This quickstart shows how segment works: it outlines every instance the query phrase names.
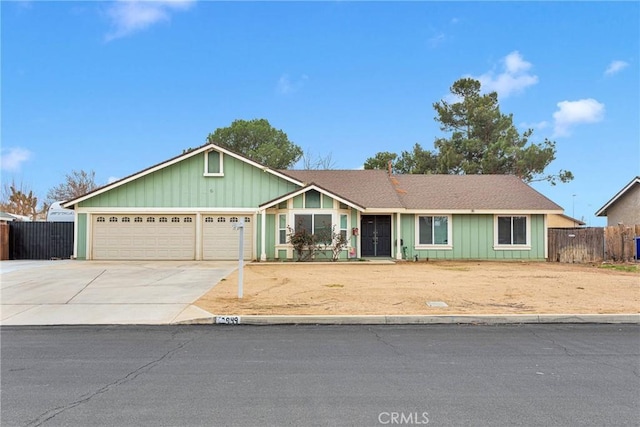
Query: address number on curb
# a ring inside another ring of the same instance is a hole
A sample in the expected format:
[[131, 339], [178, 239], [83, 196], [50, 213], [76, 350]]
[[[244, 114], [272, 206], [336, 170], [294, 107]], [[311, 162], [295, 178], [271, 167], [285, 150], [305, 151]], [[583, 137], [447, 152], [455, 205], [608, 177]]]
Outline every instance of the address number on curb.
[[219, 316], [217, 317], [216, 318], [216, 324], [241, 324], [240, 320], [241, 320], [240, 316]]

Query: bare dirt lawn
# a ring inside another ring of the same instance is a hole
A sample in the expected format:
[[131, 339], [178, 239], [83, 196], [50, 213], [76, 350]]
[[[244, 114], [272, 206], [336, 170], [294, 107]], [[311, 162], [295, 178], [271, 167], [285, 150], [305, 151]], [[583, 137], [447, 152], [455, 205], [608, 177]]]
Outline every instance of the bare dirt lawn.
[[[217, 315], [242, 315], [257, 314], [288, 315], [354, 315], [375, 314], [383, 315], [406, 314], [416, 315], [439, 314], [541, 314], [640, 313], [640, 273], [615, 271], [592, 266], [551, 263], [491, 262], [431, 262], [376, 264], [368, 262], [340, 263], [260, 263], [244, 265], [244, 299], [237, 299], [237, 271], [219, 283], [195, 303], [201, 308]], [[449, 307], [429, 307], [426, 302], [444, 301]]]

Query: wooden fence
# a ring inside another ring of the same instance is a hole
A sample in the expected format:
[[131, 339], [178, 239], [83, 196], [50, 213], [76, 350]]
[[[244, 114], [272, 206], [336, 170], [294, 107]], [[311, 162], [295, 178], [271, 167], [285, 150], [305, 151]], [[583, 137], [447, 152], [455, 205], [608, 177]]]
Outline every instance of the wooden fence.
[[9, 260], [9, 226], [5, 221], [0, 224], [0, 260]]
[[621, 226], [577, 228], [564, 229], [551, 227], [548, 231], [548, 257], [549, 261], [568, 263], [596, 263], [605, 261], [624, 262], [632, 261], [637, 258], [635, 237], [640, 237], [640, 225], [630, 226], [619, 225]]

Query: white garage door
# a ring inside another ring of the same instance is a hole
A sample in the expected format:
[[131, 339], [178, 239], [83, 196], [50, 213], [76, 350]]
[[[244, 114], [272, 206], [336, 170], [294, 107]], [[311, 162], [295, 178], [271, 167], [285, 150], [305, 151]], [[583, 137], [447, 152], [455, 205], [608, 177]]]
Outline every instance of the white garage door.
[[244, 231], [244, 255], [243, 259], [250, 260], [253, 256], [253, 225], [252, 218], [241, 215], [204, 215], [202, 227], [203, 233], [203, 260], [237, 260], [239, 252], [239, 231], [234, 229], [233, 225], [238, 223], [243, 217], [245, 222]]
[[195, 216], [167, 214], [169, 215], [93, 215], [93, 229], [92, 258], [98, 260], [195, 260]]

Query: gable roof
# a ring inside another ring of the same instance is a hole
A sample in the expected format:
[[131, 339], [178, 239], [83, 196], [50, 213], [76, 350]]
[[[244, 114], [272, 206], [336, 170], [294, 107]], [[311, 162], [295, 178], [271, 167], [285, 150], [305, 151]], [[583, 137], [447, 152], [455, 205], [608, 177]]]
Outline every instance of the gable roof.
[[259, 206], [262, 209], [266, 209], [274, 206], [282, 202], [291, 198], [307, 192], [311, 190], [315, 190], [322, 194], [326, 195], [339, 201], [358, 210], [363, 211], [365, 208], [350, 200], [346, 199], [327, 190], [319, 186], [314, 183], [311, 183], [301, 188], [295, 190], [264, 203]]
[[132, 181], [184, 160], [191, 157], [211, 150], [215, 150], [240, 160], [264, 171], [272, 174], [298, 185], [302, 185], [302, 183], [297, 181], [291, 177], [285, 175], [274, 169], [269, 168], [230, 150], [211, 143], [207, 143], [201, 146], [147, 168], [109, 184], [97, 188], [74, 199], [62, 203], [62, 207], [73, 209], [73, 205], [77, 204], [90, 198], [111, 190]]
[[340, 196], [366, 208], [399, 209], [404, 207], [399, 198], [398, 194], [390, 183], [390, 179], [386, 171], [382, 170], [280, 170], [285, 174], [306, 184], [314, 183]]
[[442, 175], [430, 174], [388, 175], [387, 171], [381, 170], [287, 170], [281, 172], [305, 183], [315, 183], [330, 191], [369, 209], [393, 209], [410, 210], [495, 212], [496, 211], [534, 211], [556, 213], [562, 213], [564, 209], [513, 175]]
[[636, 185], [640, 185], [640, 176], [637, 176], [633, 179], [621, 190], [602, 207], [596, 212], [596, 216], [607, 216], [607, 210], [613, 205]]

